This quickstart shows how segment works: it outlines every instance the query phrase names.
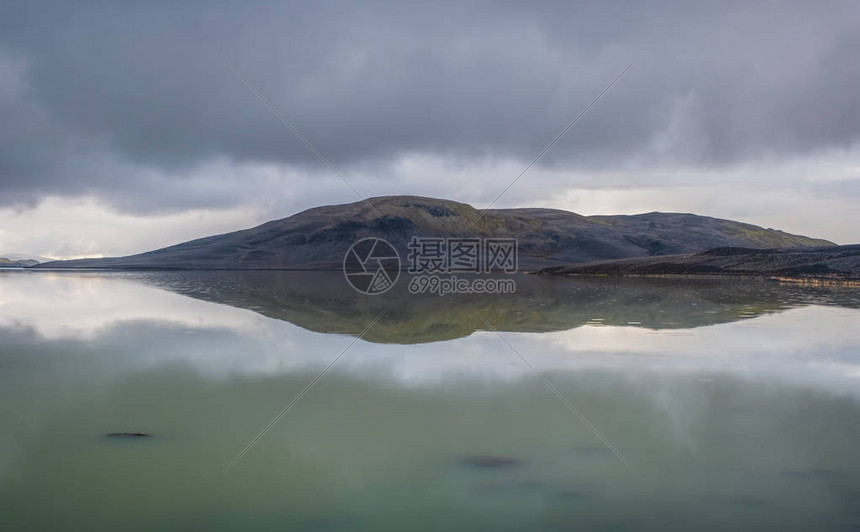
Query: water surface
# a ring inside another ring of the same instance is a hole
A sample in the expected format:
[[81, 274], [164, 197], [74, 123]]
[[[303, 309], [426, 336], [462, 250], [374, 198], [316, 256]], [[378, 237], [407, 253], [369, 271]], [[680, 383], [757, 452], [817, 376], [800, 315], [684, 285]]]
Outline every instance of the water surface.
[[[851, 290], [793, 287], [763, 281], [570, 279], [517, 276], [517, 295], [470, 297], [409, 296], [401, 290], [370, 298], [350, 291], [342, 275], [274, 272], [99, 273], [0, 271], [0, 530], [476, 530], [682, 530], [695, 529], [850, 530], [860, 528], [860, 387], [860, 294]], [[334, 360], [335, 364], [231, 468], [226, 466]], [[588, 424], [559, 399], [542, 379], [554, 387]], [[138, 431], [151, 437], [105, 437]], [[357, 336], [379, 315], [379, 320], [357, 341]]]

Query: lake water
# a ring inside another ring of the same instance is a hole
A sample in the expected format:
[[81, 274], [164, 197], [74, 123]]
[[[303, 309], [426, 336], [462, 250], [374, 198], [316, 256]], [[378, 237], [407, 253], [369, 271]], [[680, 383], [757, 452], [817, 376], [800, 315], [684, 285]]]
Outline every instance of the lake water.
[[[466, 297], [412, 296], [400, 289], [378, 296], [362, 296], [349, 289], [341, 273], [97, 273], [5, 271], [0, 272], [0, 530], [728, 530], [858, 530], [860, 523], [860, 298], [857, 290], [785, 286], [765, 281], [550, 278], [517, 275], [517, 294]], [[106, 434], [139, 432], [149, 437], [111, 437]]]

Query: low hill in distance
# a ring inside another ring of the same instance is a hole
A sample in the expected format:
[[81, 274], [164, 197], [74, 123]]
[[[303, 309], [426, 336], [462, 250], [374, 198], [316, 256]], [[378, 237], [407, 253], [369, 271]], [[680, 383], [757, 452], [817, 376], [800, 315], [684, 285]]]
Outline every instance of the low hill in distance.
[[388, 196], [348, 204], [319, 207], [249, 229], [195, 240], [149, 252], [125, 257], [56, 261], [40, 264], [36, 268], [165, 269], [340, 269], [349, 246], [362, 238], [372, 236], [385, 239], [395, 247], [405, 268], [409, 242], [412, 237], [489, 237], [518, 239], [519, 270], [535, 270], [548, 266], [600, 260], [700, 252], [717, 247], [759, 248], [829, 246], [830, 242], [743, 223], [690, 214], [652, 213], [628, 216], [584, 216], [561, 210], [534, 208], [489, 210], [483, 213], [469, 205], [452, 201], [412, 196]]
[[13, 259], [5, 257], [0, 257], [0, 268], [18, 268], [31, 267], [40, 263], [37, 260], [29, 259]]
[[17, 268], [30, 267], [43, 262], [48, 262], [56, 259], [53, 259], [30, 254], [13, 252], [0, 252], [0, 268], [6, 267]]

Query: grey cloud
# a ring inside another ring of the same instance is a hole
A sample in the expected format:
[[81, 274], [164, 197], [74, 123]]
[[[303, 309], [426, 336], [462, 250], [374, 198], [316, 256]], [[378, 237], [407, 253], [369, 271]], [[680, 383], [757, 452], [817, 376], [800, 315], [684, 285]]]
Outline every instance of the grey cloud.
[[322, 168], [317, 160], [222, 63], [228, 59], [334, 163], [344, 168], [382, 166], [405, 154], [418, 153], [465, 161], [506, 156], [528, 162], [637, 55], [638, 64], [540, 163], [559, 168], [598, 169], [628, 164], [720, 167], [765, 157], [790, 157], [850, 146], [860, 140], [860, 31], [860, 5], [849, 2], [826, 5], [782, 3], [691, 5], [672, 3], [461, 3], [420, 5], [395, 3], [77, 3], [28, 3], [6, 6], [0, 24], [0, 84], [0, 204], [27, 203], [49, 194], [95, 194], [125, 208], [225, 205], [246, 197], [226, 187], [208, 191], [188, 183], [200, 165], [216, 159], [245, 163], [272, 163], [301, 171]]

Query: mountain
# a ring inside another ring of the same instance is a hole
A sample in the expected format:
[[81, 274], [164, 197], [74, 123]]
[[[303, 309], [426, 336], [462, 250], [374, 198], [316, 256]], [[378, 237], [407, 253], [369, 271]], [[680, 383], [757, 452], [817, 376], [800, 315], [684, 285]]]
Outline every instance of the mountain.
[[40, 263], [36, 260], [30, 259], [13, 259], [5, 257], [0, 257], [0, 268], [16, 268], [31, 267]]
[[600, 261], [545, 268], [540, 273], [578, 275], [751, 275], [793, 279], [797, 280], [812, 279], [820, 281], [828, 280], [855, 283], [860, 282], [860, 245], [848, 245], [813, 248], [766, 249], [730, 248], [716, 248], [701, 253]]
[[19, 268], [22, 267], [30, 267], [43, 262], [48, 262], [56, 259], [52, 259], [23, 253], [12, 253], [2, 252], [0, 255], [0, 268], [7, 267]]
[[765, 248], [834, 245], [828, 241], [800, 236], [743, 223], [689, 214], [653, 213], [629, 216], [584, 216], [561, 210], [533, 208], [488, 210], [484, 214], [469, 205], [452, 201], [412, 196], [388, 196], [349, 204], [319, 207], [249, 229], [195, 240], [150, 252], [124, 257], [54, 261], [36, 266], [51, 268], [170, 269], [340, 269], [350, 246], [361, 238], [372, 236], [386, 239], [398, 252], [405, 268], [409, 242], [412, 237], [489, 237], [518, 239], [519, 270], [533, 270], [552, 265], [609, 259], [698, 252], [717, 247]]
[[0, 258], [4, 258], [13, 261], [31, 260], [39, 263], [52, 261], [57, 259], [49, 258], [37, 255], [25, 253], [9, 252], [0, 252]]

